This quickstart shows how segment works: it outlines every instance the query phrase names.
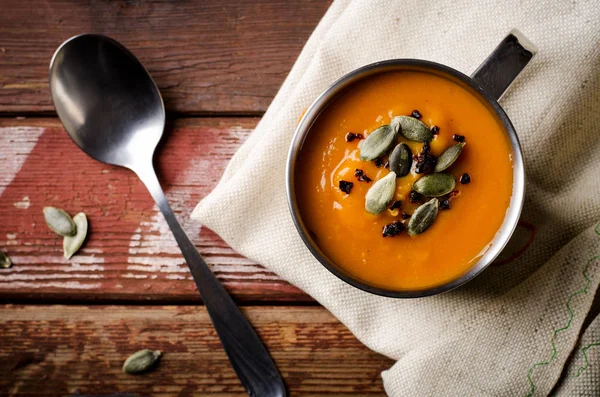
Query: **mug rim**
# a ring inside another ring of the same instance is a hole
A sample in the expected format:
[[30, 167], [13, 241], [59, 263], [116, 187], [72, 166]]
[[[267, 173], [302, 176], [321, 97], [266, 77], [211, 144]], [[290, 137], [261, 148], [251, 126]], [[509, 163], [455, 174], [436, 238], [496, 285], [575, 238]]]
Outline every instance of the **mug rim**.
[[[448, 66], [431, 61], [416, 59], [393, 59], [372, 63], [353, 70], [336, 81], [320, 94], [303, 115], [295, 130], [288, 154], [286, 168], [286, 193], [288, 204], [295, 226], [303, 241], [312, 254], [324, 267], [341, 280], [361, 290], [377, 295], [394, 298], [416, 298], [434, 295], [449, 291], [470, 281], [478, 275], [494, 261], [508, 242], [517, 225], [524, 204], [525, 174], [522, 151], [518, 137], [511, 121], [496, 99], [470, 77]], [[354, 83], [370, 76], [391, 71], [405, 70], [410, 67], [437, 71], [456, 78], [476, 91], [491, 108], [502, 123], [507, 134], [512, 148], [513, 172], [513, 189], [509, 205], [502, 223], [484, 254], [463, 274], [442, 284], [427, 288], [394, 290], [367, 284], [348, 273], [329, 259], [310, 235], [302, 219], [297, 202], [295, 191], [295, 168], [299, 152], [315, 121], [328, 104], [343, 90]]]

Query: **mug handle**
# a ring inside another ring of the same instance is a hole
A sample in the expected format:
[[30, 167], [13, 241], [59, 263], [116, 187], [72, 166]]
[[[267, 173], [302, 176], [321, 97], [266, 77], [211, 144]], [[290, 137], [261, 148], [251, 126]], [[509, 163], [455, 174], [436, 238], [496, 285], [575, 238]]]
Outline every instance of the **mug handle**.
[[497, 100], [499, 100], [515, 79], [524, 69], [537, 52], [535, 45], [530, 41], [517, 29], [512, 29], [505, 39], [501, 42], [471, 76], [474, 81]]

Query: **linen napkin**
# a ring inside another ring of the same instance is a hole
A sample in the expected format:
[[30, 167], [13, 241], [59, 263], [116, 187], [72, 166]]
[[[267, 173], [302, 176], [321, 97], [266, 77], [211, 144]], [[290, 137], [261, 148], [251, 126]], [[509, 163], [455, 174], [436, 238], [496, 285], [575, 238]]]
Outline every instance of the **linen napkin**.
[[[234, 156], [215, 190], [199, 203], [192, 216], [217, 233], [236, 250], [307, 292], [336, 316], [368, 347], [398, 361], [382, 377], [389, 396], [541, 396], [555, 393], [559, 396], [600, 396], [600, 321], [594, 297], [600, 280], [600, 227], [594, 224], [600, 215], [600, 10], [597, 1], [482, 1], [446, 0], [426, 2], [415, 0], [336, 0], [309, 39], [289, 75], [257, 128]], [[475, 280], [454, 291], [433, 297], [405, 300], [380, 297], [355, 289], [333, 276], [313, 258], [298, 236], [289, 213], [285, 195], [285, 162], [293, 133], [300, 115], [323, 90], [348, 71], [372, 62], [393, 58], [420, 58], [442, 63], [471, 74], [509, 31], [516, 26], [538, 47], [538, 54], [500, 102], [513, 121], [522, 143], [527, 173], [525, 206], [519, 227], [501, 258]]]

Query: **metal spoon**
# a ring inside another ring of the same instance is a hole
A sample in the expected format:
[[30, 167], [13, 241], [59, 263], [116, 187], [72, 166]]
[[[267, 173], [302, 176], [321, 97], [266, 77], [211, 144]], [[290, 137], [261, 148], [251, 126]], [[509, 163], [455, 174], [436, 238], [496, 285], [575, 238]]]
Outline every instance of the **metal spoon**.
[[188, 238], [173, 214], [155, 173], [153, 165], [153, 153], [162, 135], [165, 121], [165, 110], [159, 90], [146, 70], [130, 51], [114, 40], [104, 36], [85, 34], [68, 39], [57, 49], [50, 63], [50, 89], [53, 102], [59, 117], [72, 140], [87, 154], [98, 161], [128, 168], [136, 173], [148, 189], [167, 221], [181, 250], [233, 368], [250, 396], [263, 397], [275, 397], [286, 396], [285, 387], [275, 364], [255, 331], [209, 268]]

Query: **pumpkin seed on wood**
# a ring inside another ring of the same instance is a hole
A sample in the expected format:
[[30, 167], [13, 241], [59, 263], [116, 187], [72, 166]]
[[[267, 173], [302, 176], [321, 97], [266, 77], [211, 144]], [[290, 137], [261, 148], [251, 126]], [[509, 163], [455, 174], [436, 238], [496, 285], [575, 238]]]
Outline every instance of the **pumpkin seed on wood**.
[[427, 142], [433, 138], [433, 134], [429, 128], [429, 127], [419, 120], [413, 117], [407, 116], [397, 116], [392, 119], [391, 124], [395, 130], [400, 132], [404, 137], [412, 141]]
[[438, 212], [439, 203], [437, 198], [433, 198], [433, 199], [418, 207], [413, 214], [410, 219], [407, 230], [408, 234], [413, 237], [417, 235], [422, 233], [432, 226], [437, 216]]
[[12, 262], [9, 256], [2, 251], [0, 251], [0, 268], [4, 268], [6, 269], [12, 267]]
[[390, 172], [389, 174], [375, 182], [366, 194], [365, 209], [372, 214], [378, 214], [385, 211], [394, 196], [396, 184], [396, 175], [394, 172]]
[[413, 184], [413, 190], [422, 195], [428, 197], [439, 197], [448, 194], [454, 190], [456, 182], [452, 175], [445, 173], [437, 173], [423, 176]]
[[441, 156], [438, 157], [436, 165], [434, 169], [434, 172], [438, 173], [443, 171], [450, 167], [458, 158], [462, 151], [462, 150], [466, 143], [462, 142], [449, 147]]
[[63, 210], [53, 207], [44, 207], [43, 210], [45, 220], [50, 229], [56, 233], [62, 236], [74, 236], [76, 233], [76, 226], [73, 220], [70, 215]]
[[383, 125], [369, 134], [365, 140], [361, 141], [360, 146], [360, 157], [362, 160], [373, 161], [387, 153], [396, 138], [397, 128], [393, 128], [389, 125]]
[[137, 374], [145, 372], [153, 367], [161, 356], [161, 351], [157, 350], [153, 351], [154, 350], [145, 349], [137, 352], [128, 357], [123, 366], [123, 372], [129, 374]]
[[75, 236], [64, 236], [63, 243], [64, 257], [69, 260], [80, 248], [85, 240], [87, 233], [88, 227], [88, 223], [86, 215], [82, 212], [75, 215], [73, 219], [76, 225], [77, 231]]
[[412, 165], [412, 153], [410, 148], [404, 143], [400, 143], [395, 147], [390, 156], [389, 162], [389, 166], [390, 170], [396, 173], [397, 177], [402, 177], [408, 174]]

